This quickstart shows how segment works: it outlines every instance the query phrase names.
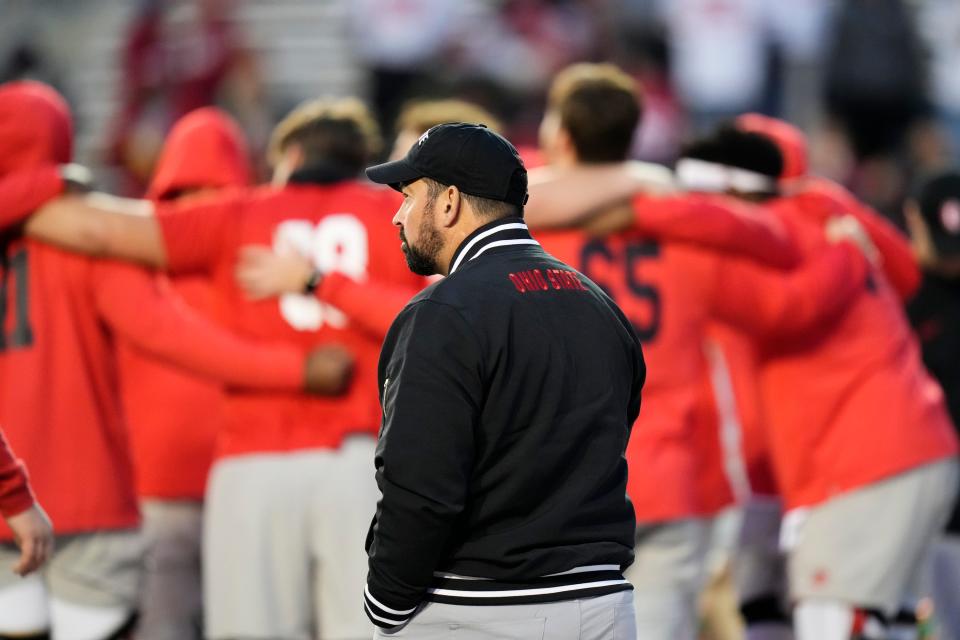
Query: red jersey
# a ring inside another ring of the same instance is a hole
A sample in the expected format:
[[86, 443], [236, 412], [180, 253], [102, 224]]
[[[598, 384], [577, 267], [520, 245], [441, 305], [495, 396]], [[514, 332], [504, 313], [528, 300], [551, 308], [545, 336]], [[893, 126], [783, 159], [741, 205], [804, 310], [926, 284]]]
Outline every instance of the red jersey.
[[882, 270], [889, 283], [902, 300], [907, 300], [918, 290], [922, 277], [920, 268], [908, 239], [891, 223], [873, 209], [857, 200], [850, 192], [834, 182], [819, 177], [808, 177], [798, 184], [799, 192], [793, 197], [798, 204], [816, 213], [818, 219], [823, 219], [831, 214], [842, 213], [853, 215], [863, 226], [876, 246], [882, 260]]
[[[765, 343], [766, 361], [761, 372], [761, 387], [770, 428], [770, 446], [779, 485], [788, 508], [816, 504], [837, 493], [875, 482], [926, 463], [957, 454], [956, 436], [945, 410], [942, 391], [926, 372], [898, 298], [881, 269], [872, 269], [866, 286], [857, 291], [844, 315], [828, 330], [799, 341]], [[831, 207], [816, 207], [808, 198], [778, 200], [771, 208], [791, 229], [808, 259], [821, 254], [825, 247], [821, 221], [836, 211]]]
[[27, 475], [23, 463], [15, 458], [1, 431], [0, 433], [0, 516], [7, 518], [19, 514], [32, 506], [35, 501], [27, 479]]
[[135, 267], [81, 257], [29, 240], [15, 240], [6, 246], [5, 267], [0, 274], [6, 284], [3, 347], [0, 356], [0, 423], [4, 424], [11, 443], [32, 471], [36, 495], [52, 518], [57, 534], [132, 526], [138, 521], [127, 430], [121, 409], [114, 352], [115, 333], [160, 356], [235, 385], [295, 389], [302, 385], [303, 355], [295, 348], [249, 345], [202, 322], [160, 295], [149, 296], [154, 284], [149, 274]]
[[[0, 418], [10, 442], [31, 471], [35, 493], [51, 517], [56, 534], [129, 527], [138, 523], [127, 432], [120, 407], [114, 350], [114, 332], [120, 333], [144, 347], [233, 384], [296, 388], [301, 384], [303, 357], [297, 350], [262, 347], [244, 355], [243, 343], [155, 297], [130, 295], [138, 282], [151, 282], [146, 272], [130, 266], [81, 257], [10, 234], [0, 253]], [[17, 114], [22, 128], [17, 128], [14, 147], [0, 135], [0, 146], [8, 151], [3, 160], [24, 170], [68, 161], [69, 146], [49, 144], [70, 128], [67, 109], [45, 109], [40, 107], [61, 104], [58, 97], [36, 91], [32, 83], [22, 92], [18, 82], [0, 88], [0, 112]], [[9, 540], [6, 530], [0, 536]]]
[[[121, 377], [123, 406], [130, 430], [138, 496], [145, 497], [198, 500], [203, 498], [208, 472], [213, 460], [215, 440], [223, 419], [225, 392], [222, 382], [190, 373], [151, 356], [128, 341], [121, 341], [118, 352]], [[239, 187], [250, 184], [252, 171], [244, 135], [228, 115], [216, 108], [206, 107], [192, 112], [179, 120], [168, 136], [146, 195], [154, 200], [164, 199], [192, 189]], [[215, 297], [209, 279], [200, 277], [169, 278], [158, 274], [150, 287], [175, 304], [184, 304], [206, 317], [212, 317]]]
[[[717, 418], [704, 408], [708, 370], [702, 345], [708, 321], [720, 318], [752, 331], [804, 332], [840, 312], [844, 299], [864, 278], [863, 258], [851, 247], [837, 247], [816, 264], [788, 276], [691, 244], [696, 228], [688, 224], [676, 230], [684, 242], [673, 242], [668, 227], [660, 229], [659, 241], [636, 229], [597, 239], [578, 231], [535, 234], [547, 251], [581, 271], [609, 293], [630, 320], [643, 344], [648, 373], [641, 412], [627, 448], [629, 470], [628, 489], [639, 521], [648, 522], [709, 514], [723, 499], [705, 495], [696, 480], [707, 446], [716, 450]], [[748, 246], [751, 240], [769, 243], [770, 237], [765, 232], [735, 237], [734, 247]], [[645, 198], [638, 210], [638, 223], [654, 215], [654, 203]], [[723, 236], [711, 228], [706, 238], [711, 242]], [[706, 215], [706, 227], [716, 226], [717, 219]], [[754, 250], [755, 255], [768, 252], [769, 248]]]
[[[204, 495], [207, 475], [213, 460], [215, 440], [223, 419], [225, 389], [221, 381], [191, 373], [160, 359], [124, 340], [119, 346], [118, 359], [120, 369], [123, 410], [129, 426], [137, 493], [141, 497], [201, 500]], [[180, 301], [199, 313], [209, 316], [213, 307], [213, 294], [207, 280], [198, 278], [171, 280], [159, 275], [139, 285], [149, 287], [165, 298]]]
[[238, 394], [229, 396], [223, 435], [217, 451], [223, 455], [337, 446], [345, 434], [352, 432], [377, 433], [380, 415], [375, 374], [381, 341], [362, 329], [342, 311], [311, 296], [292, 295], [254, 303], [248, 301], [235, 283], [234, 271], [240, 246], [251, 244], [271, 245], [279, 251], [296, 249], [310, 256], [324, 273], [339, 272], [358, 280], [416, 289], [423, 281], [406, 268], [396, 231], [389, 219], [399, 206], [399, 195], [391, 190], [357, 182], [342, 182], [327, 185], [293, 184], [281, 189], [263, 188], [239, 197], [182, 207], [158, 217], [164, 235], [169, 269], [173, 274], [198, 273], [211, 277], [217, 293], [215, 312], [219, 320], [246, 336], [284, 338], [307, 350], [321, 343], [337, 342], [348, 348], [356, 359], [353, 384], [345, 396], [338, 398], [313, 398], [291, 393]]
[[814, 204], [826, 215], [840, 213], [854, 215], [867, 231], [883, 259], [883, 270], [890, 283], [904, 301], [909, 298], [918, 290], [921, 278], [920, 269], [907, 239], [889, 222], [872, 209], [859, 201], [839, 184], [826, 179], [808, 175], [809, 166], [807, 142], [802, 131], [790, 123], [756, 113], [740, 115], [736, 120], [736, 127], [768, 137], [778, 148], [785, 163], [780, 177], [782, 190]]
[[[741, 432], [742, 451], [751, 489], [754, 494], [772, 496], [778, 493], [770, 458], [766, 419], [761, 408], [761, 396], [757, 378], [760, 366], [756, 347], [748, 337], [733, 329], [719, 325], [710, 331], [724, 353], [732, 380]], [[883, 274], [902, 300], [911, 297], [919, 283], [920, 273], [908, 241], [901, 233], [874, 211], [858, 202], [849, 192], [832, 182], [819, 178], [805, 178], [800, 182], [794, 182], [794, 186], [802, 185], [801, 193], [793, 199], [800, 206], [808, 207], [815, 220], [823, 222], [828, 215], [852, 214], [862, 223], [876, 245], [880, 255]]]

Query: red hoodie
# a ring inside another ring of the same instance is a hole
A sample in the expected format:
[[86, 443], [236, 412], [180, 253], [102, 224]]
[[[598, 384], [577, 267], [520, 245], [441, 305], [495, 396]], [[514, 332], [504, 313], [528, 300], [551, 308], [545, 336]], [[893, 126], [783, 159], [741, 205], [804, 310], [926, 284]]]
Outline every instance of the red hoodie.
[[[881, 270], [873, 269], [867, 285], [853, 296], [847, 310], [828, 331], [807, 340], [785, 344], [768, 344], [760, 376], [771, 453], [779, 487], [788, 508], [816, 504], [837, 493], [856, 488], [957, 453], [957, 439], [945, 409], [942, 391], [924, 369], [917, 345], [903, 312], [901, 301]], [[824, 251], [823, 221], [837, 211], [833, 206], [813, 207], [811, 202], [796, 198], [782, 198], [770, 207], [791, 228], [808, 260]]]
[[[794, 205], [788, 208], [794, 212], [807, 211], [813, 226], [819, 225], [831, 214], [852, 214], [866, 229], [881, 255], [883, 274], [877, 276], [888, 282], [902, 301], [913, 295], [920, 283], [920, 271], [908, 241], [896, 228], [876, 212], [860, 202], [841, 186], [828, 180], [810, 176], [806, 139], [801, 131], [789, 123], [758, 114], [745, 114], [737, 119], [737, 127], [766, 136], [777, 145], [785, 162], [780, 182]], [[758, 385], [759, 365], [753, 340], [734, 331], [716, 328], [713, 335], [725, 353], [734, 387], [742, 431], [742, 445], [753, 492], [763, 495], [775, 494], [778, 490], [772, 474], [769, 449], [772, 436], [766, 413], [761, 410], [761, 390]], [[768, 402], [772, 414], [782, 414], [779, 410], [780, 400]], [[899, 328], [890, 327], [891, 341], [900, 335]]]
[[[262, 385], [284, 389], [300, 387], [303, 357], [296, 349], [256, 347], [256, 362], [250, 362], [245, 343], [155, 296], [131, 295], [153, 281], [142, 270], [122, 264], [87, 259], [12, 234], [2, 249], [0, 341], [0, 421], [12, 446], [30, 469], [37, 497], [51, 516], [57, 534], [134, 526], [138, 520], [127, 431], [121, 412], [113, 344], [116, 334], [138, 342], [144, 348], [238, 385]], [[0, 153], [5, 171], [43, 170], [70, 160], [70, 117], [63, 100], [47, 87], [29, 81], [0, 85]]]
[[[212, 463], [216, 436], [223, 419], [224, 389], [221, 383], [185, 371], [147, 354], [127, 340], [122, 340], [118, 354], [121, 377], [123, 406], [130, 429], [138, 495], [142, 497], [199, 500], [203, 498], [207, 474]], [[216, 108], [206, 107], [192, 112], [178, 121], [169, 134], [147, 193], [150, 199], [163, 200], [189, 190], [248, 186], [252, 174], [246, 142], [240, 129], [228, 115]], [[209, 279], [187, 276], [173, 278], [160, 274], [149, 284], [177, 303], [185, 304], [207, 317], [213, 318], [214, 295]]]
[[1, 430], [0, 433], [0, 516], [7, 518], [18, 514], [26, 510], [34, 504], [34, 497], [28, 482], [26, 471], [22, 462], [16, 459], [10, 449]]

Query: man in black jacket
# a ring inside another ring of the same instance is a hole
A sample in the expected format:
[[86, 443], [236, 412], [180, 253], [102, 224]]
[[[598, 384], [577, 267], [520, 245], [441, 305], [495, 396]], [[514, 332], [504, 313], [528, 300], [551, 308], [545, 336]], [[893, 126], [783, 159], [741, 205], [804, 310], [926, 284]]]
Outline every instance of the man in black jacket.
[[480, 125], [450, 124], [430, 128], [401, 160], [367, 169], [369, 178], [402, 191], [405, 201], [394, 218], [409, 267], [416, 273], [448, 276], [416, 296], [397, 317], [384, 342], [379, 368], [383, 422], [375, 463], [382, 497], [367, 539], [369, 570], [364, 604], [381, 637], [440, 638], [456, 627], [466, 638], [633, 639], [635, 635], [631, 587], [621, 573], [633, 560], [634, 512], [625, 492], [627, 469], [624, 453], [632, 424], [638, 415], [645, 370], [638, 338], [619, 308], [594, 283], [544, 252], [521, 220], [527, 185], [525, 168], [511, 143]]

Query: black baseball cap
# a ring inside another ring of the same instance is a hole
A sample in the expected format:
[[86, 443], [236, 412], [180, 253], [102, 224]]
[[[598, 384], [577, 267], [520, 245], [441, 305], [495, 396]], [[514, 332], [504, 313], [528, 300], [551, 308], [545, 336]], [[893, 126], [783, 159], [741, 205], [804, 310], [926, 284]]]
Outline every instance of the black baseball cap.
[[367, 168], [366, 175], [371, 181], [389, 186], [399, 191], [403, 184], [422, 178], [429, 178], [446, 185], [455, 185], [465, 194], [505, 202], [521, 207], [527, 202], [527, 172], [517, 150], [509, 141], [482, 125], [461, 123], [435, 125], [421, 136], [404, 158]]
[[960, 255], [960, 173], [950, 171], [939, 174], [924, 182], [916, 195], [917, 204], [930, 232], [931, 238], [938, 254], [953, 256]]

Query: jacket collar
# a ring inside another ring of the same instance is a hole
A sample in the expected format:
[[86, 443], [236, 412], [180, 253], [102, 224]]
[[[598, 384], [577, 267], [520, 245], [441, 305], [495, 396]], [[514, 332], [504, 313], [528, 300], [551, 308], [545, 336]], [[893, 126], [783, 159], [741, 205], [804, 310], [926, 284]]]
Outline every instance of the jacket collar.
[[465, 263], [476, 258], [490, 249], [498, 247], [514, 245], [540, 245], [537, 241], [533, 239], [523, 219], [518, 217], [509, 217], [496, 220], [480, 227], [466, 237], [453, 255], [448, 276], [452, 274]]

